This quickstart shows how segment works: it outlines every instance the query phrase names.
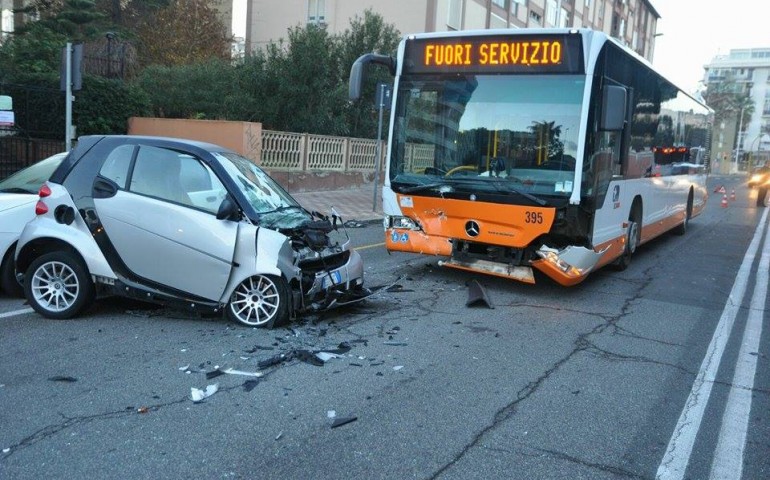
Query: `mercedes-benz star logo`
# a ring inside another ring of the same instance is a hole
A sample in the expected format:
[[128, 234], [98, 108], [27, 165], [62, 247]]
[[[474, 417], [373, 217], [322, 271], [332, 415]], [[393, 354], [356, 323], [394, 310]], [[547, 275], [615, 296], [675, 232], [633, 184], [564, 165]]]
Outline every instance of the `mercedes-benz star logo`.
[[478, 236], [480, 232], [480, 228], [479, 224], [475, 221], [472, 220], [465, 223], [465, 230], [466, 234], [470, 237], [476, 237]]

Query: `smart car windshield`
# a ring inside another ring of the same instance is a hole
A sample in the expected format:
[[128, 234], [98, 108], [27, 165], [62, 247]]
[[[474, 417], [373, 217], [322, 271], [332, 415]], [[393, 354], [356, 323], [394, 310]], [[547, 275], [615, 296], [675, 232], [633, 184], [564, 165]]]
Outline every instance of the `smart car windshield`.
[[307, 220], [309, 216], [305, 210], [275, 181], [260, 168], [246, 158], [234, 153], [226, 152], [213, 153], [221, 162], [228, 174], [233, 178], [252, 208], [260, 217], [260, 222], [271, 224], [276, 222], [287, 223], [293, 223]]

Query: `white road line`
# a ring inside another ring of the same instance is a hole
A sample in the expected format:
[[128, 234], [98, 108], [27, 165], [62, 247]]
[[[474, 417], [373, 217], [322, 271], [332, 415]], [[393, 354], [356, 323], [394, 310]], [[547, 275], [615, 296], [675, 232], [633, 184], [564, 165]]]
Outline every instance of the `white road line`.
[[765, 303], [767, 298], [768, 282], [770, 266], [770, 235], [764, 239], [763, 250], [759, 264], [747, 322], [738, 356], [737, 363], [722, 421], [719, 437], [711, 469], [710, 479], [714, 480], [733, 479], [740, 479], [742, 475], [743, 459], [752, 402], [752, 392], [754, 384], [763, 319], [765, 314]]
[[8, 312], [0, 313], [0, 319], [21, 315], [34, 312], [35, 311], [31, 308], [24, 308], [26, 309], [22, 309]]
[[683, 479], [691, 454], [692, 450], [721, 360], [728, 339], [745, 294], [748, 279], [764, 231], [768, 213], [765, 209], [742, 263], [726, 304], [695, 380], [656, 474], [656, 479], [667, 480]]

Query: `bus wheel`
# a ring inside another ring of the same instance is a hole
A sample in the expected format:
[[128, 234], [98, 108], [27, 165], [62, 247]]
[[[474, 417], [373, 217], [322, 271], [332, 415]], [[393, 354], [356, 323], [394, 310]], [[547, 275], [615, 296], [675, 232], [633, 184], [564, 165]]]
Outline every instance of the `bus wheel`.
[[639, 223], [633, 220], [629, 220], [629, 222], [626, 240], [625, 249], [622, 255], [612, 263], [612, 266], [619, 271], [625, 270], [631, 263], [631, 258], [635, 251], [639, 243]]

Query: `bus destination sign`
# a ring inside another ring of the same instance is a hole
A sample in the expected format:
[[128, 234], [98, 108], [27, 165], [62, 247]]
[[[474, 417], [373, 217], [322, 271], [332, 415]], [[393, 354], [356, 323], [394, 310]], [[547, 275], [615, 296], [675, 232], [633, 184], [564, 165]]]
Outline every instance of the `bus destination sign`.
[[434, 39], [414, 39], [407, 42], [404, 67], [404, 73], [579, 73], [583, 72], [581, 41], [581, 35], [524, 35], [461, 37]]

